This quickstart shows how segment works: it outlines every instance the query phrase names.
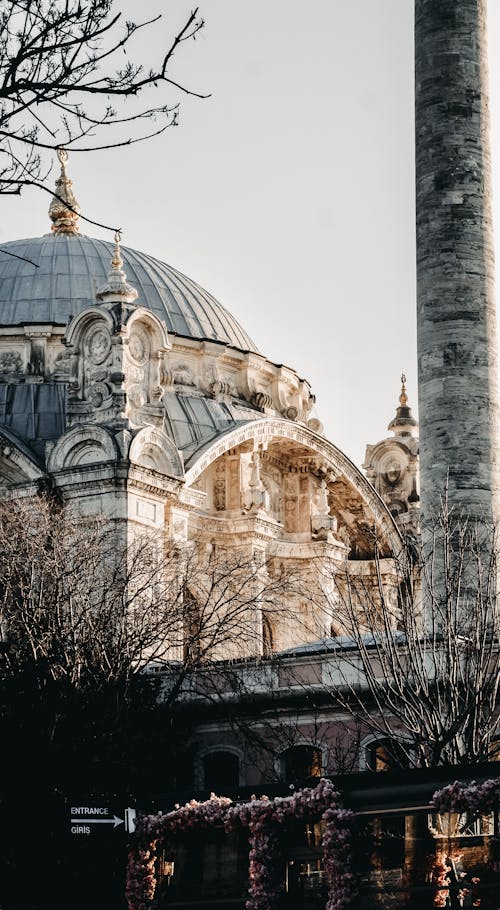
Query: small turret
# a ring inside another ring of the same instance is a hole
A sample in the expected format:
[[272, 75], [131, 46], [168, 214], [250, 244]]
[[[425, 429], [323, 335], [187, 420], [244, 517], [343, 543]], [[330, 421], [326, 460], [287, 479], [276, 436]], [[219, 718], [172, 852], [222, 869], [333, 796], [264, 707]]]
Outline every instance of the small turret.
[[138, 295], [136, 288], [128, 284], [126, 279], [126, 275], [123, 269], [123, 263], [120, 246], [121, 242], [121, 232], [117, 230], [114, 237], [115, 245], [111, 262], [111, 269], [106, 280], [105, 284], [97, 289], [96, 296], [99, 301], [107, 303], [132, 303], [137, 299]]
[[412, 415], [411, 409], [408, 405], [408, 401], [406, 389], [406, 376], [402, 372], [401, 379], [401, 390], [399, 398], [399, 406], [396, 410], [396, 415], [388, 425], [388, 429], [392, 431], [397, 436], [415, 436], [418, 429], [418, 422]]
[[406, 378], [403, 372], [401, 379], [401, 391], [395, 417], [389, 422], [388, 429], [394, 434], [374, 445], [367, 445], [364, 468], [367, 477], [386, 504], [398, 523], [406, 529], [417, 530], [418, 524], [420, 498], [419, 493], [418, 434], [418, 422], [413, 416], [409, 406], [406, 385]]

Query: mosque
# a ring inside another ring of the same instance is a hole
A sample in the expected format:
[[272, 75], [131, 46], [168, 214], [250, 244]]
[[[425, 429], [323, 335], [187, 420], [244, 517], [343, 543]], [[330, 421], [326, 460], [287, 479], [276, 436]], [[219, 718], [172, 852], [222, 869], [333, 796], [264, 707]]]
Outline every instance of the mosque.
[[[500, 469], [485, 35], [486, 25], [484, 0], [444, 3], [416, 0], [416, 102], [417, 300], [421, 445], [409, 405], [404, 377], [389, 436], [367, 447], [363, 473], [323, 433], [311, 388], [295, 369], [269, 361], [229, 312], [195, 282], [152, 256], [123, 247], [118, 233], [113, 244], [80, 234], [79, 207], [67, 170], [67, 152], [59, 150], [61, 171], [50, 208], [51, 230], [42, 237], [5, 243], [0, 250], [0, 490], [3, 498], [29, 497], [49, 488], [82, 514], [108, 516], [127, 538], [140, 532], [160, 534], [168, 546], [198, 545], [242, 554], [262, 567], [272, 561], [311, 582], [311, 565], [333, 577], [348, 566], [366, 585], [383, 583], [389, 595], [398, 596], [388, 557], [399, 552], [404, 534], [418, 534], [421, 491], [423, 523], [446, 489], [450, 503], [474, 518], [500, 516]], [[318, 697], [331, 681], [327, 640], [344, 632], [335, 609], [309, 609], [305, 622], [266, 612], [258, 598], [253, 605], [253, 636], [211, 656], [220, 663], [230, 657], [250, 680], [250, 707], [263, 733], [268, 704], [291, 739], [269, 766], [213, 712], [206, 712], [192, 728], [192, 789], [233, 791], [260, 786], [265, 772], [276, 781], [310, 779], [332, 770], [335, 751], [333, 709]], [[368, 815], [365, 839], [357, 838], [365, 894], [395, 893], [391, 907], [422, 907], [423, 888], [434, 906], [451, 906], [448, 872], [455, 874], [455, 892], [475, 906], [475, 889], [496, 898], [499, 883], [491, 878], [499, 863], [489, 817], [492, 804], [470, 825], [461, 808], [446, 815], [467, 826], [442, 829], [442, 801], [430, 808], [437, 782], [419, 777], [412, 791], [404, 775], [369, 807], [372, 784], [360, 783], [362, 815]], [[226, 860], [222, 861], [221, 831], [201, 849], [200, 881], [219, 891], [244, 879], [235, 841], [226, 842]], [[304, 908], [311, 883], [325, 874], [319, 851], [322, 834], [317, 824], [306, 825], [306, 841], [286, 861], [286, 892], [303, 883]], [[364, 739], [350, 770], [388, 770], [384, 741]], [[165, 851], [158, 858], [161, 893], [168, 903], [175, 862]], [[194, 864], [182, 860], [182, 843], [174, 860], [181, 866], [181, 889], [192, 884]], [[147, 852], [132, 871], [148, 883]], [[258, 878], [255, 841], [250, 858], [250, 878]], [[334, 906], [351, 907], [344, 893]], [[141, 894], [129, 907], [144, 907]], [[232, 905], [242, 906], [241, 888]], [[279, 652], [280, 663], [265, 659]], [[251, 907], [275, 906], [256, 901]]]
[[[83, 512], [119, 518], [126, 528], [156, 529], [178, 543], [200, 538], [266, 560], [272, 557], [307, 573], [311, 560], [336, 568], [353, 559], [360, 573], [374, 573], [374, 540], [386, 555], [399, 546], [401, 527], [416, 528], [418, 521], [418, 443], [404, 384], [389, 438], [367, 448], [365, 475], [323, 434], [321, 422], [310, 414], [315, 401], [309, 385], [294, 369], [269, 361], [230, 313], [195, 282], [154, 257], [121, 246], [119, 234], [114, 244], [80, 234], [79, 207], [67, 171], [67, 153], [60, 151], [61, 172], [50, 208], [52, 230], [42, 237], [5, 243], [0, 256], [0, 483], [3, 495], [26, 496], [43, 487], [53, 489]], [[323, 613], [305, 627], [257, 616], [262, 635], [252, 645], [254, 654], [293, 647], [338, 632], [335, 616]]]

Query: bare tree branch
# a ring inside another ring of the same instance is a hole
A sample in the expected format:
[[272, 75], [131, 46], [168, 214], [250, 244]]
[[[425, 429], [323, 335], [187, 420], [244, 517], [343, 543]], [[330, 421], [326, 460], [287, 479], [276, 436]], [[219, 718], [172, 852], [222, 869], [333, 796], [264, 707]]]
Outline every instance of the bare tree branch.
[[[390, 560], [376, 560], [377, 580], [375, 587], [348, 567], [344, 576], [336, 578], [338, 620], [345, 634], [332, 642], [330, 694], [335, 703], [375, 736], [399, 747], [410, 764], [422, 766], [488, 760], [499, 729], [500, 633], [497, 600], [498, 568], [494, 528], [456, 513], [444, 502], [431, 534], [421, 546], [408, 539], [400, 554]], [[445, 585], [441, 582], [443, 565], [445, 569]]]
[[[195, 39], [204, 24], [196, 7], [163, 52], [161, 62], [147, 70], [130, 56], [134, 37], [139, 31], [158, 26], [162, 15], [138, 22], [122, 22], [121, 12], [114, 12], [115, 0], [10, 0], [0, 11], [0, 193], [19, 194], [25, 185], [40, 186], [46, 168], [45, 155], [61, 146], [82, 152], [121, 147], [150, 139], [177, 123], [179, 104], [167, 102], [164, 93], [165, 89], [200, 98], [208, 97], [192, 90], [172, 76], [168, 68], [183, 42]], [[134, 133], [125, 137], [119, 132], [126, 123]], [[142, 105], [141, 99], [153, 95], [156, 103]], [[142, 129], [146, 121], [155, 122], [155, 129]], [[98, 139], [105, 127], [109, 137], [104, 141]], [[86, 110], [85, 98], [92, 98], [92, 109]], [[134, 108], [126, 112], [120, 107], [125, 102]], [[43, 141], [40, 131], [46, 134], [53, 141]], [[112, 107], [113, 98], [120, 108]]]

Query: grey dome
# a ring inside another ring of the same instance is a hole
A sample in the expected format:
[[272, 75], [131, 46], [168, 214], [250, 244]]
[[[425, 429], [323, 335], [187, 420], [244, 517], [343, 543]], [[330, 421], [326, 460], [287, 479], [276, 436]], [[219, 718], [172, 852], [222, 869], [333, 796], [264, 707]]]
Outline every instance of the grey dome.
[[[95, 290], [103, 284], [110, 270], [113, 243], [80, 235], [56, 236], [51, 234], [38, 238], [13, 241], [0, 245], [0, 326], [11, 326], [29, 323], [51, 323], [66, 325], [70, 317], [96, 303]], [[243, 350], [258, 352], [256, 345], [239, 324], [216, 299], [189, 278], [154, 257], [122, 246], [121, 252], [128, 281], [138, 290], [137, 304], [145, 307], [164, 320], [169, 331], [182, 336], [224, 342]]]

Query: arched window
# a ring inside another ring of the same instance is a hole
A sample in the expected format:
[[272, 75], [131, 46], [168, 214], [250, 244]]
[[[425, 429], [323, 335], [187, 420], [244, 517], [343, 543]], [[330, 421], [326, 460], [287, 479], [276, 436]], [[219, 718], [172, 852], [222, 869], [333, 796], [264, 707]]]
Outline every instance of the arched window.
[[320, 778], [322, 773], [322, 754], [320, 749], [316, 747], [305, 745], [300, 745], [291, 747], [281, 754], [281, 772], [286, 782], [294, 783], [313, 778]]
[[240, 782], [240, 763], [238, 755], [232, 752], [225, 750], [208, 752], [202, 759], [203, 771], [203, 785], [205, 789], [209, 790], [222, 795], [229, 790], [237, 788]]
[[377, 772], [394, 770], [408, 767], [409, 763], [408, 757], [402, 745], [387, 737], [374, 740], [366, 745], [366, 751], [365, 753], [367, 770], [377, 771]]

